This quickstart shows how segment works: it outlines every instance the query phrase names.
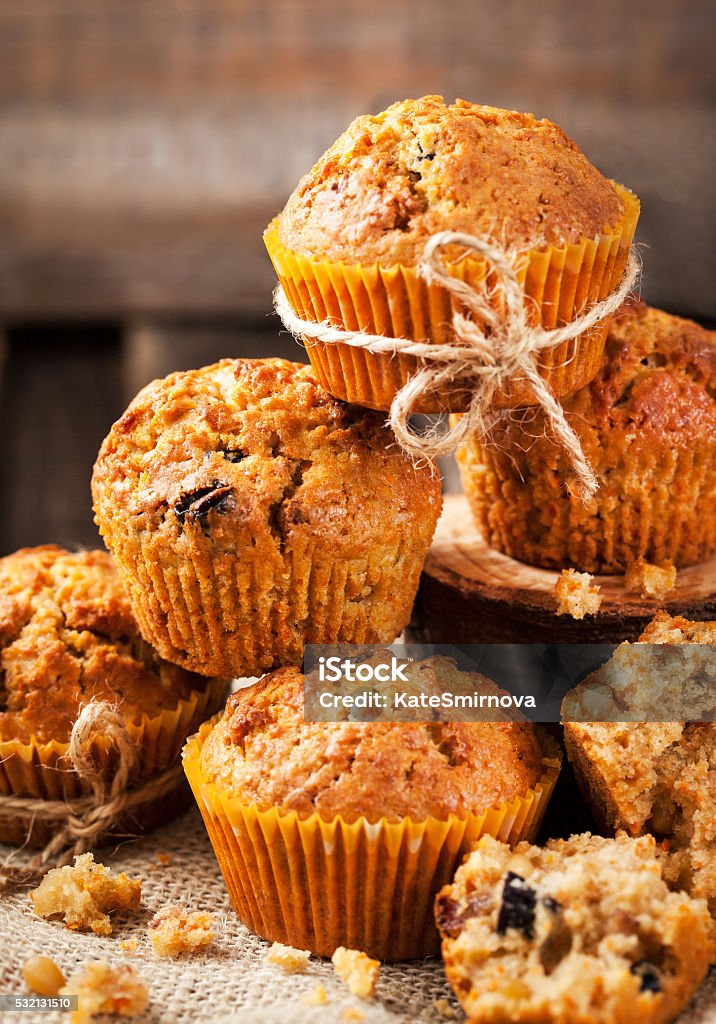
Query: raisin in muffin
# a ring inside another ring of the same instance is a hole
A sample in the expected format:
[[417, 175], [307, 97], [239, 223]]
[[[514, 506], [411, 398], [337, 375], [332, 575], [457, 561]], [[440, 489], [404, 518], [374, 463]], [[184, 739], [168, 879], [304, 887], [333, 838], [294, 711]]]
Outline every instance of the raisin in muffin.
[[491, 546], [523, 562], [557, 570], [569, 566], [589, 572], [620, 573], [639, 557], [656, 564], [672, 563], [679, 568], [707, 560], [716, 553], [716, 332], [642, 304], [626, 304], [610, 327], [603, 365], [591, 384], [562, 401], [564, 411], [600, 481], [599, 491], [586, 505], [569, 491], [570, 467], [563, 449], [549, 437], [541, 411], [525, 410], [500, 417], [493, 428], [490, 446], [471, 441], [457, 454], [463, 485], [477, 523]]
[[223, 361], [201, 369], [173, 374], [146, 387], [112, 428], [99, 453], [92, 482], [97, 523], [122, 572], [143, 634], [166, 659], [206, 675], [251, 676], [280, 665], [301, 663], [305, 643], [392, 642], [408, 620], [423, 561], [441, 508], [440, 480], [430, 466], [416, 467], [398, 448], [380, 416], [335, 400], [318, 385], [308, 367], [279, 359]]
[[[137, 783], [163, 771], [175, 761], [188, 734], [222, 705], [226, 684], [198, 676], [160, 659], [141, 636], [113, 559], [103, 550], [70, 553], [55, 545], [23, 549], [0, 560], [0, 794], [59, 799], [77, 797], [89, 786], [72, 769], [66, 759], [72, 726], [83, 708], [90, 702], [107, 702], [120, 711], [136, 749], [136, 764], [131, 778]], [[110, 777], [116, 770], [114, 748], [97, 735], [91, 743], [93, 758]], [[20, 821], [1, 834], [9, 841], [24, 841], [26, 835]], [[38, 842], [41, 828], [32, 829]]]
[[[712, 912], [716, 916], [716, 722], [678, 722], [645, 720], [628, 722], [596, 721], [592, 722], [564, 721], [565, 743], [578, 780], [601, 826], [610, 829], [622, 828], [632, 834], [650, 832], [667, 841], [664, 871], [669, 881], [708, 901]], [[656, 644], [691, 644], [710, 645], [716, 643], [716, 623], [692, 623], [680, 617], [672, 618], [661, 612], [640, 637], [641, 642]]]
[[475, 837], [488, 830], [513, 841], [535, 832], [560, 767], [558, 755], [545, 738], [543, 747], [533, 725], [527, 722], [317, 722], [304, 720], [304, 677], [296, 668], [285, 668], [232, 695], [219, 722], [205, 726], [184, 751], [185, 769], [206, 824], [235, 907], [242, 920], [265, 938], [328, 956], [339, 946], [362, 949], [381, 959], [423, 956], [437, 947], [431, 908], [434, 893], [450, 876]]
[[[453, 306], [446, 290], [427, 283], [418, 270], [430, 237], [445, 230], [471, 233], [522, 257], [522, 282], [532, 314], [545, 328], [566, 323], [615, 289], [621, 280], [638, 214], [639, 202], [625, 189], [604, 178], [557, 125], [535, 116], [459, 100], [447, 105], [439, 95], [398, 102], [379, 114], [359, 116], [299, 183], [284, 209], [265, 232], [265, 241], [289, 304], [302, 319], [314, 322], [328, 320], [345, 329], [439, 343], [451, 343]], [[326, 346], [307, 338], [308, 352], [320, 380], [334, 395], [377, 408], [386, 408], [417, 364], [413, 358], [374, 354], [339, 344]], [[606, 324], [541, 356], [540, 369], [556, 394], [566, 393], [586, 383], [598, 369]], [[451, 273], [479, 288], [488, 270], [485, 261], [454, 245], [445, 255]], [[427, 412], [463, 408], [467, 398], [465, 384], [457, 392], [426, 395], [414, 411]], [[532, 400], [532, 391], [519, 381], [498, 400], [513, 406]]]
[[502, 1024], [519, 1020], [525, 1024], [660, 1024], [671, 1020], [684, 1007], [706, 975], [716, 949], [712, 923], [705, 902], [670, 890], [663, 879], [653, 837], [630, 838], [622, 833], [612, 840], [586, 834], [549, 842], [541, 849], [522, 842], [515, 851], [489, 837], [484, 838], [436, 900], [436, 916], [441, 935], [447, 977], [471, 1022]]

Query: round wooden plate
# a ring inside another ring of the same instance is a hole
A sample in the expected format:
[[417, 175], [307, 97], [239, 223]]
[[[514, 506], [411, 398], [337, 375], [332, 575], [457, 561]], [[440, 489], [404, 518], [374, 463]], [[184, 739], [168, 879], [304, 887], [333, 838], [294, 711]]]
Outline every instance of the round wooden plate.
[[577, 620], [568, 615], [557, 616], [553, 589], [559, 573], [525, 565], [489, 548], [474, 523], [464, 495], [446, 495], [444, 510], [424, 567], [407, 636], [411, 640], [430, 643], [613, 643], [636, 639], [660, 607], [670, 613], [697, 620], [716, 619], [716, 560], [678, 571], [676, 589], [663, 600], [645, 600], [624, 590], [623, 576], [595, 576], [603, 597], [600, 613]]

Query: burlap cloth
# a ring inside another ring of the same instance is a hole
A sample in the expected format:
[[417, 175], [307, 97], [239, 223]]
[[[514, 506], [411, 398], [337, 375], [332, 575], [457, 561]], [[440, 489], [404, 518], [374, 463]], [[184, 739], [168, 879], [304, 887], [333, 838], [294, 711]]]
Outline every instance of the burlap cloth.
[[[434, 1004], [436, 999], [447, 999], [456, 1007], [438, 961], [382, 966], [377, 998], [369, 1003], [351, 996], [334, 974], [331, 963], [312, 958], [306, 973], [290, 976], [264, 960], [268, 946], [239, 923], [232, 910], [220, 872], [197, 810], [193, 809], [143, 839], [96, 852], [97, 859], [117, 870], [143, 876], [142, 905], [138, 914], [115, 917], [112, 937], [66, 931], [61, 923], [41, 920], [33, 913], [25, 889], [0, 896], [0, 993], [26, 992], [20, 971], [28, 957], [38, 953], [52, 957], [67, 976], [87, 960], [103, 958], [115, 963], [131, 963], [149, 984], [150, 1002], [146, 1013], [134, 1021], [180, 1024], [199, 1022], [250, 1024], [342, 1024], [347, 1006], [359, 1008], [368, 1024], [390, 1024], [446, 1021]], [[215, 941], [207, 954], [173, 960], [156, 958], [146, 938], [148, 921], [161, 906], [182, 901], [192, 909], [211, 911], [216, 915]], [[716, 1024], [716, 975], [714, 971], [687, 1012], [679, 1018], [679, 1024]], [[66, 1024], [67, 1016], [60, 1013], [7, 1013], [0, 1016], [1, 1024]], [[328, 1002], [323, 1008], [301, 1005], [300, 997], [320, 984], [326, 988]], [[135, 938], [138, 943], [135, 954], [121, 951], [120, 941]], [[171, 863], [161, 864], [156, 855], [169, 854]], [[0, 856], [10, 852], [7, 847], [0, 847]]]

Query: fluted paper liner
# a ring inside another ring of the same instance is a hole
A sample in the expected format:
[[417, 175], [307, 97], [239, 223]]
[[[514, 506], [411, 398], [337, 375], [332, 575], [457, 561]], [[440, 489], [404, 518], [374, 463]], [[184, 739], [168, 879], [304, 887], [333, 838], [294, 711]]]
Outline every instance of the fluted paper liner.
[[383, 818], [373, 824], [364, 818], [349, 823], [338, 816], [328, 822], [315, 813], [306, 818], [274, 808], [263, 811], [230, 795], [201, 774], [200, 750], [214, 723], [208, 721], [188, 742], [184, 751], [184, 768], [202, 815], [238, 917], [261, 937], [330, 957], [338, 946], [357, 948], [384, 961], [419, 958], [438, 952], [439, 939], [432, 915], [435, 893], [452, 878], [463, 857], [481, 835], [489, 834], [511, 844], [534, 839], [561, 768], [561, 754], [553, 739], [543, 736], [543, 774], [533, 789], [507, 803], [464, 818], [389, 821]]
[[[455, 341], [452, 325], [453, 300], [443, 287], [427, 284], [414, 266], [355, 265], [301, 256], [280, 244], [276, 219], [264, 232], [264, 241], [290, 305], [301, 319], [317, 322], [329, 321], [340, 329], [443, 344]], [[528, 298], [535, 322], [548, 329], [568, 323], [616, 290], [623, 276], [640, 209], [639, 199], [617, 182], [613, 183], [624, 203], [623, 221], [590, 240], [528, 251], [520, 262], [518, 277]], [[388, 410], [395, 395], [425, 362], [410, 356], [373, 353], [343, 344], [327, 344], [303, 337], [311, 364], [323, 388], [338, 398], [375, 409]], [[556, 396], [571, 393], [591, 381], [599, 369], [609, 321], [609, 317], [591, 329], [539, 355], [538, 370]], [[452, 388], [423, 397], [413, 411], [427, 413], [466, 411], [470, 393]], [[491, 272], [487, 260], [469, 256], [450, 266], [450, 273], [478, 289]], [[535, 398], [527, 382], [516, 380], [495, 400], [495, 408], [534, 404]]]
[[[150, 717], [145, 713], [138, 722], [127, 721], [127, 731], [138, 749], [138, 761], [130, 786], [138, 786], [163, 772], [176, 762], [187, 737], [223, 706], [227, 688], [226, 680], [211, 679], [204, 688], [193, 690], [189, 696], [178, 701], [177, 706]], [[34, 736], [27, 742], [18, 739], [0, 740], [0, 796], [16, 796], [50, 800], [72, 800], [86, 795], [87, 789], [66, 759], [69, 744], [57, 741], [41, 742]], [[125, 823], [129, 831], [135, 826], [149, 827], [178, 813], [186, 804], [180, 779], [176, 790], [141, 808]], [[28, 836], [27, 815], [18, 815], [17, 820], [0, 818], [0, 842], [41, 846], [51, 838], [52, 828], [35, 819]], [[116, 768], [116, 752], [114, 746], [102, 736], [96, 736], [91, 745], [92, 757], [109, 779]]]
[[[567, 566], [590, 572], [620, 572], [641, 556], [651, 563], [672, 562], [678, 569], [708, 561], [716, 551], [716, 518], [713, 513], [716, 490], [716, 443], [693, 450], [657, 445], [633, 455], [629, 477], [621, 480], [615, 501], [615, 476], [605, 482], [588, 505], [571, 500], [566, 491], [563, 496], [546, 496], [543, 481], [554, 473], [555, 467], [542, 455], [522, 480], [516, 477], [509, 462], [509, 451], [496, 451], [472, 438], [457, 455], [462, 485], [476, 523], [492, 548], [522, 562], [553, 570]], [[535, 516], [549, 498], [551, 513], [549, 551], [543, 551], [535, 537]], [[520, 450], [520, 458], [530, 461], [530, 450]], [[590, 454], [588, 438], [585, 442], [587, 458]]]

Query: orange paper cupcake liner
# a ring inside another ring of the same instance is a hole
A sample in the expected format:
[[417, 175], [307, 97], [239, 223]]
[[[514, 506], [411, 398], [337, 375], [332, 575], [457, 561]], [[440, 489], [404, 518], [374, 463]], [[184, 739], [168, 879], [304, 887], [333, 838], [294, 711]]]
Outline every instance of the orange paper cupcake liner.
[[[187, 737], [223, 706], [227, 690], [226, 680], [209, 679], [205, 688], [195, 690], [172, 709], [164, 710], [152, 717], [144, 714], [138, 723], [127, 722], [127, 730], [138, 750], [138, 761], [130, 786], [138, 786], [163, 772], [176, 763]], [[69, 744], [56, 741], [42, 742], [33, 736], [27, 743], [18, 739], [0, 740], [0, 798], [12, 796], [58, 801], [74, 800], [87, 794], [87, 788], [67, 760]], [[16, 844], [43, 845], [51, 838], [53, 827], [37, 819], [28, 823], [27, 813], [21, 813], [14, 819], [3, 814], [0, 820], [0, 842]], [[178, 813], [186, 804], [185, 787], [180, 780], [175, 791], [142, 808], [140, 813], [123, 825], [149, 827]], [[116, 769], [116, 749], [102, 736], [97, 736], [90, 745], [91, 756], [108, 779]]]
[[452, 878], [464, 855], [482, 835], [489, 834], [513, 845], [523, 839], [534, 840], [561, 768], [561, 754], [555, 742], [545, 734], [543, 740], [543, 773], [537, 784], [522, 796], [478, 815], [461, 818], [389, 821], [385, 817], [374, 823], [362, 818], [350, 823], [339, 816], [328, 822], [315, 813], [306, 818], [274, 808], [263, 811], [230, 795], [203, 776], [200, 765], [201, 746], [214, 724], [209, 721], [188, 742], [184, 751], [184, 768], [207, 829], [237, 915], [252, 930], [269, 941], [277, 941], [329, 957], [339, 945], [360, 949], [382, 960], [415, 959], [438, 952], [439, 940], [432, 913], [435, 893]]
[[[276, 219], [264, 233], [264, 241], [290, 306], [301, 319], [317, 322], [327, 321], [341, 329], [446, 345], [455, 340], [452, 325], [453, 300], [443, 287], [427, 284], [415, 267], [396, 265], [390, 267], [353, 265], [301, 256], [280, 244]], [[567, 323], [614, 291], [622, 280], [640, 209], [638, 198], [615, 182], [625, 210], [621, 223], [592, 239], [557, 247], [530, 250], [524, 255], [518, 275], [537, 323], [547, 330]], [[310, 361], [322, 387], [338, 398], [375, 409], [388, 410], [396, 394], [425, 363], [412, 356], [377, 354], [339, 343], [326, 344], [304, 336]], [[591, 381], [600, 367], [609, 318], [577, 337], [541, 354], [538, 363], [539, 372], [556, 396], [571, 393]], [[452, 388], [426, 395], [413, 411], [427, 413], [466, 411], [470, 393]], [[469, 256], [450, 267], [452, 274], [479, 290], [491, 272], [487, 260]], [[495, 400], [495, 407], [515, 407], [535, 403], [530, 384], [516, 380]]]

